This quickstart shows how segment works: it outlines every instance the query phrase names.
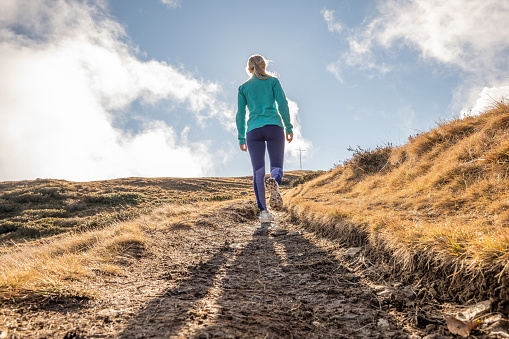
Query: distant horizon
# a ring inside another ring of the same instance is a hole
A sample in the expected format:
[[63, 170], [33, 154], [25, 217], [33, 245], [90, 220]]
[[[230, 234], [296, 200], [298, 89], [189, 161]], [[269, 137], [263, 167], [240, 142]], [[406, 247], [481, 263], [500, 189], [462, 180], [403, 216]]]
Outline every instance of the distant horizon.
[[[14, 182], [35, 181], [52, 181], [50, 180], [61, 181], [74, 182], [78, 183], [83, 182], [108, 181], [120, 180], [129, 179], [197, 179], [220, 178], [248, 178], [252, 177], [252, 174], [245, 174], [247, 175], [233, 176], [212, 176], [190, 177], [177, 177], [173, 176], [159, 177], [147, 177], [141, 176], [110, 178], [106, 179], [88, 180], [80, 181], [72, 180], [57, 178], [40, 178], [30, 179], [12, 180], [8, 180], [0, 181], [0, 183]], [[327, 171], [330, 169], [320, 170], [293, 169], [285, 171], [285, 173], [289, 174], [293, 172], [312, 172]], [[270, 175], [268, 172], [266, 175]]]

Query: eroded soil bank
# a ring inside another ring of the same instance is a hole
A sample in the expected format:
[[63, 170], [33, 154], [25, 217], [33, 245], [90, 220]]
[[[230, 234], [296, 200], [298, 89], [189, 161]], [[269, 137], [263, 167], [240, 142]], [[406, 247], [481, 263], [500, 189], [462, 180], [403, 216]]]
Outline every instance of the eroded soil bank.
[[[120, 274], [97, 273], [74, 283], [95, 292], [96, 297], [89, 299], [43, 297], [15, 302], [3, 302], [1, 306], [1, 338], [287, 338], [452, 338], [443, 319], [444, 305], [420, 302], [411, 286], [381, 284], [384, 268], [372, 265], [362, 256], [362, 250], [352, 250], [316, 236], [286, 221], [284, 214], [277, 214], [275, 224], [261, 226], [248, 202], [230, 202], [215, 211], [204, 213], [200, 217], [176, 223], [165, 229], [146, 230], [151, 240], [143, 247], [133, 247], [117, 259], [123, 268]], [[489, 337], [477, 331], [476, 338]]]

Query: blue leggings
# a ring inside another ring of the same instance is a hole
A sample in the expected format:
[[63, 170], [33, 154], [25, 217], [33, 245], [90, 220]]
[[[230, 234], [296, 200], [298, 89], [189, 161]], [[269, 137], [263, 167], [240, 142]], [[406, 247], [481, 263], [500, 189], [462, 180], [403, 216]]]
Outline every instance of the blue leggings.
[[253, 185], [258, 207], [260, 211], [267, 210], [266, 204], [264, 178], [265, 180], [265, 152], [266, 146], [268, 151], [270, 163], [270, 176], [276, 180], [280, 185], [283, 175], [283, 167], [285, 140], [284, 131], [282, 127], [275, 125], [267, 125], [251, 131], [245, 135], [253, 169]]

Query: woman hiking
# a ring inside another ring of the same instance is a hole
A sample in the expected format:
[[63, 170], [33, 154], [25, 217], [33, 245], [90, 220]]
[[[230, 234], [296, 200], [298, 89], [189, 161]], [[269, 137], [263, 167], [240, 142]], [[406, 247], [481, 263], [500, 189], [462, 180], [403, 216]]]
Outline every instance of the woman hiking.
[[[270, 192], [269, 204], [272, 209], [277, 210], [282, 208], [283, 202], [279, 190], [283, 174], [284, 149], [285, 133], [287, 142], [293, 141], [293, 127], [290, 121], [289, 109], [287, 100], [279, 80], [265, 71], [267, 63], [261, 55], [253, 55], [248, 59], [247, 68], [252, 77], [240, 86], [238, 92], [238, 109], [236, 117], [239, 144], [242, 151], [249, 151], [253, 170], [253, 185], [258, 207], [261, 213], [261, 223], [267, 223], [273, 221], [273, 216], [267, 209], [265, 195], [265, 187]], [[265, 183], [265, 152], [266, 148], [269, 154], [270, 164], [270, 176]], [[246, 105], [249, 113], [246, 126]]]

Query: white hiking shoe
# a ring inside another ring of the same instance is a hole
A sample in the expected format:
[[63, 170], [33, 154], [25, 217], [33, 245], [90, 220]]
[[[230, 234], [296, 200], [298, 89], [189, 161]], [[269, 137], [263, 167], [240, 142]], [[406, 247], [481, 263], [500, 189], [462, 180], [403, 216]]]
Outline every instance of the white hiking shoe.
[[270, 195], [269, 202], [270, 207], [275, 210], [281, 210], [283, 206], [283, 201], [281, 195], [279, 191], [279, 186], [277, 182], [274, 178], [268, 178], [265, 183], [265, 188], [269, 191]]
[[271, 213], [266, 210], [265, 210], [261, 212], [261, 218], [260, 216], [261, 222], [262, 223], [269, 223], [275, 220]]

